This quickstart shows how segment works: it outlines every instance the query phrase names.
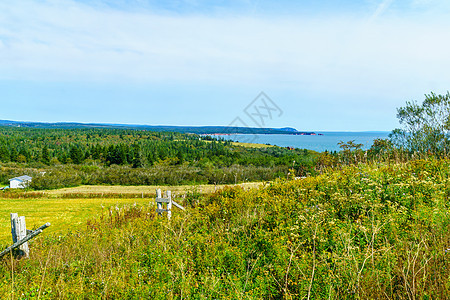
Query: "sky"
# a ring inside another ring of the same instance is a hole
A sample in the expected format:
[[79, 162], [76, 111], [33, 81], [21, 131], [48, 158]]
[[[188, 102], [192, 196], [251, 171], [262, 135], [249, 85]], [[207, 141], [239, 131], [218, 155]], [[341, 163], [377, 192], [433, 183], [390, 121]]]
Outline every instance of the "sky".
[[230, 125], [238, 118], [243, 126], [259, 127], [247, 112], [249, 106], [265, 110], [258, 96], [262, 91], [278, 109], [277, 113], [266, 112], [265, 127], [291, 127], [306, 131], [389, 131], [399, 126], [395, 110], [411, 100], [423, 101], [424, 95], [433, 92], [444, 95], [450, 88], [450, 0], [368, 0], [358, 1], [304, 0], [300, 1], [238, 0], [225, 1], [187, 0], [158, 1], [154, 0], [36, 0], [0, 1], [0, 119], [22, 121], [140, 124], [157, 125]]

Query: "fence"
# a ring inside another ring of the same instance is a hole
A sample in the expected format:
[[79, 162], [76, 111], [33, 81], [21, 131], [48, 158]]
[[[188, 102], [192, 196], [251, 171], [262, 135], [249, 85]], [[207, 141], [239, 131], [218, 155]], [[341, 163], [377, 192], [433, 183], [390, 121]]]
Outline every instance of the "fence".
[[[156, 212], [160, 215], [162, 215], [162, 213], [167, 212], [167, 215], [169, 220], [171, 219], [172, 211], [172, 206], [175, 206], [183, 210], [185, 210], [185, 208], [173, 200], [172, 197], [171, 191], [166, 191], [164, 197], [162, 197], [161, 189], [157, 189], [156, 192], [156, 197], [155, 201], [157, 205]], [[165, 209], [164, 205], [167, 205]]]
[[19, 250], [17, 256], [22, 257], [29, 258], [29, 252], [28, 241], [40, 234], [44, 229], [48, 228], [51, 224], [47, 223], [35, 230], [27, 230], [24, 216], [19, 217], [17, 213], [11, 213], [11, 230], [13, 242], [14, 244], [6, 249], [0, 253], [0, 258], [17, 248]]

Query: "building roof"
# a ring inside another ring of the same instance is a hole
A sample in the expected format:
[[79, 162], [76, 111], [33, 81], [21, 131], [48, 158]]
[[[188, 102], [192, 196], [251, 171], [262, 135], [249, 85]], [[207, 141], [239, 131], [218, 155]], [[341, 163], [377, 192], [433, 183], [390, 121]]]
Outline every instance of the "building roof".
[[16, 177], [8, 180], [10, 181], [17, 180], [22, 182], [27, 181], [33, 180], [31, 179], [33, 178], [27, 175], [23, 175], [18, 177]]

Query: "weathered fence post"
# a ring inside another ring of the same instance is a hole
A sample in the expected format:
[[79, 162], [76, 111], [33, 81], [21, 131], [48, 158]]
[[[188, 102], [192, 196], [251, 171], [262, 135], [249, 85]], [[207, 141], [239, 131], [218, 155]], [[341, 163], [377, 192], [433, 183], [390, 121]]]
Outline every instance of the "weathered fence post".
[[172, 211], [171, 213], [172, 206], [171, 191], [167, 191], [166, 194], [169, 201], [167, 205], [167, 214], [169, 221], [171, 218]]
[[[162, 202], [158, 202], [157, 200], [162, 198], [161, 195], [161, 189], [157, 189], [156, 192], [156, 198], [157, 206], [157, 210], [162, 210]], [[161, 216], [162, 212], [161, 211], [157, 211]]]
[[[165, 194], [165, 198], [161, 198], [161, 190], [157, 188], [156, 193], [156, 198], [155, 200], [157, 204], [157, 208], [156, 211], [160, 216], [163, 212], [167, 212], [168, 219], [170, 220], [172, 213], [172, 205], [173, 205], [183, 210], [185, 210], [186, 209], [174, 201], [172, 199], [171, 191], [166, 191]], [[163, 203], [167, 203], [167, 209], [163, 209]]]
[[[25, 219], [24, 215], [19, 217], [17, 213], [11, 213], [11, 231], [12, 235], [13, 243], [15, 243], [21, 240], [26, 237], [27, 233]], [[22, 255], [27, 258], [29, 257], [29, 250], [28, 243], [26, 242], [19, 247], [20, 250]]]
[[41, 233], [44, 229], [48, 228], [51, 224], [47, 223], [35, 230], [27, 230], [24, 216], [19, 217], [17, 213], [11, 213], [11, 229], [13, 244], [4, 250], [0, 254], [0, 258], [1, 258], [8, 253], [13, 251], [14, 249], [19, 248], [19, 256], [29, 258], [29, 248], [27, 242], [33, 238]]

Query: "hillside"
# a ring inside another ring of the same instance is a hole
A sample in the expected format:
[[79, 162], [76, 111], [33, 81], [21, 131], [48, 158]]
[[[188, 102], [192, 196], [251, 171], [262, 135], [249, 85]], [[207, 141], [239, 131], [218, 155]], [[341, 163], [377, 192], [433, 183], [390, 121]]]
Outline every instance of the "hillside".
[[450, 160], [426, 159], [400, 164], [376, 164], [352, 166], [301, 180], [284, 180], [264, 185], [258, 189], [226, 188], [211, 195], [188, 194], [183, 203], [187, 211], [174, 211], [171, 222], [154, 214], [154, 204], [107, 209], [87, 222], [85, 229], [74, 229], [58, 234], [44, 234], [32, 242], [31, 259], [12, 262], [9, 258], [4, 258], [1, 265], [0, 281], [7, 283], [0, 287], [0, 294], [4, 299], [14, 288], [14, 294], [29, 298], [38, 296], [49, 299], [90, 298], [119, 299], [158, 298], [279, 299], [283, 298], [338, 299], [446, 299], [450, 293], [450, 261], [446, 252], [450, 245], [450, 223], [449, 204]]
[[177, 126], [155, 125], [123, 124], [82, 123], [70, 122], [58, 122], [54, 123], [42, 122], [30, 122], [18, 121], [0, 120], [0, 126], [33, 128], [50, 129], [90, 129], [94, 128], [107, 129], [118, 129], [141, 130], [156, 132], [175, 132], [182, 133], [205, 134], [279, 134], [310, 135], [315, 132], [297, 131], [296, 129], [288, 127], [284, 128], [270, 128], [248, 127], [224, 126]]

